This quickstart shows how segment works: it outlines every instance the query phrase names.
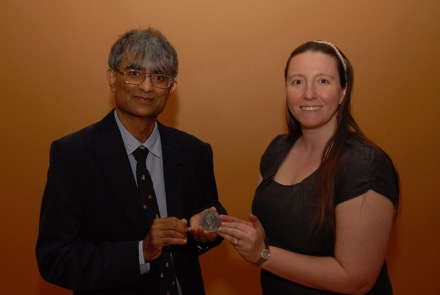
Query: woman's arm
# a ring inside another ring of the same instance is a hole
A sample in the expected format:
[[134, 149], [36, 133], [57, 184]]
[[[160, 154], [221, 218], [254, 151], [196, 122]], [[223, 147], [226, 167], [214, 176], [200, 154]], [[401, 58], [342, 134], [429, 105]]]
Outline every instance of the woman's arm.
[[271, 258], [263, 264], [262, 268], [281, 277], [312, 288], [347, 294], [363, 294], [367, 292], [374, 286], [384, 262], [389, 239], [393, 224], [394, 210], [392, 202], [383, 196], [371, 190], [364, 194], [340, 204], [336, 208], [336, 232], [335, 257], [316, 257], [297, 254], [275, 247], [271, 247]]

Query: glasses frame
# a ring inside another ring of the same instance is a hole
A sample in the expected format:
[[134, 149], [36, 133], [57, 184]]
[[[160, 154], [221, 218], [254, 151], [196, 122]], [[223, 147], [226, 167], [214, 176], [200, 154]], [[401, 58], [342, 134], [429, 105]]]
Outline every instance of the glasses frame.
[[[125, 76], [126, 72], [129, 71], [142, 71], [140, 70], [135, 69], [131, 69], [124, 71], [120, 71], [118, 68], [116, 71], [123, 76], [124, 81], [126, 84], [135, 85], [140, 85], [144, 82], [147, 77], [150, 77], [150, 81], [153, 86], [157, 88], [164, 89], [165, 89], [169, 88], [174, 81], [174, 78], [170, 76], [165, 74], [153, 73], [149, 73], [145, 74], [141, 82], [138, 83], [128, 82]], [[168, 86], [164, 87], [159, 86], [155, 85], [152, 79], [153, 74], [154, 75], [159, 75], [164, 76], [169, 78], [168, 82], [169, 80]]]

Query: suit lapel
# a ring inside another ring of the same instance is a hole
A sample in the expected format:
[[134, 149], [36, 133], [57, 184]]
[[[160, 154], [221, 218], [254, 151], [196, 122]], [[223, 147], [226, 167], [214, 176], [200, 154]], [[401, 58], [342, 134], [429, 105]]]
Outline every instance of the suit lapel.
[[174, 216], [182, 218], [182, 203], [181, 194], [182, 178], [185, 166], [185, 161], [182, 143], [176, 141], [170, 133], [169, 128], [159, 123], [158, 122], [161, 139], [163, 158], [164, 178], [165, 184], [166, 196], [168, 216]]
[[140, 235], [144, 236], [147, 229], [145, 215], [142, 210], [141, 203], [138, 197], [137, 188], [135, 181], [127, 155], [126, 150], [112, 111], [100, 122], [96, 125], [95, 136], [92, 144], [96, 153], [97, 160], [101, 166], [103, 171], [114, 194], [119, 201], [128, 218], [130, 219]]

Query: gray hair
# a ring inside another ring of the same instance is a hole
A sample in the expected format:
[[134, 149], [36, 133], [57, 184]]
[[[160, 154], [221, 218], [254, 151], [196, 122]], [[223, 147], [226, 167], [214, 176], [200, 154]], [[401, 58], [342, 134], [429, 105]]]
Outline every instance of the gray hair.
[[160, 73], [168, 75], [174, 78], [177, 76], [178, 70], [178, 63], [177, 54], [174, 48], [164, 35], [157, 30], [152, 28], [145, 29], [132, 30], [125, 33], [115, 42], [110, 51], [108, 62], [110, 68], [114, 70], [126, 70], [118, 68], [122, 61], [127, 60], [128, 62], [127, 66], [132, 68], [145, 69], [154, 73]]

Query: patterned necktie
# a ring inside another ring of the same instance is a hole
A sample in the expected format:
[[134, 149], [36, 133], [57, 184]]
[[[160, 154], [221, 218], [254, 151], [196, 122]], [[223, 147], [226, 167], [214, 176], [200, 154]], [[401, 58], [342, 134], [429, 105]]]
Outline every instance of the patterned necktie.
[[[151, 176], [146, 166], [146, 159], [149, 151], [146, 147], [141, 146], [132, 153], [137, 162], [136, 169], [136, 173], [139, 195], [141, 199], [143, 208], [147, 216], [148, 224], [150, 227], [154, 219], [160, 216]], [[169, 295], [178, 294], [176, 280], [172, 258], [170, 254], [170, 248], [165, 246], [162, 250], [162, 255], [158, 258], [160, 287], [160, 294]]]

